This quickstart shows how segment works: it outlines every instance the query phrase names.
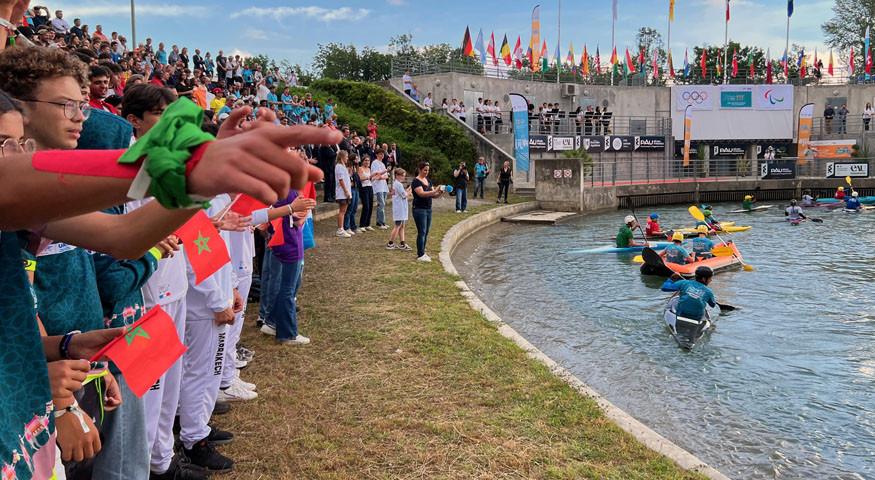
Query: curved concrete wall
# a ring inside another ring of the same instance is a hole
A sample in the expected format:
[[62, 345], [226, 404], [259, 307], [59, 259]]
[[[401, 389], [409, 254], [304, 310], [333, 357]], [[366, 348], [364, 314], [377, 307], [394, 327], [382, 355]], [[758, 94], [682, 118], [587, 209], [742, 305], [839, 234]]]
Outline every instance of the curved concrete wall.
[[[534, 346], [507, 324], [472, 291], [462, 279], [455, 283], [471, 306], [496, 326], [500, 334], [511, 340], [526, 352], [528, 356], [544, 364], [553, 373], [581, 394], [594, 399], [608, 418], [649, 448], [667, 457], [685, 469], [698, 472], [714, 480], [728, 480], [728, 477], [651, 429], [611, 403], [594, 390]], [[471, 217], [453, 226], [445, 235], [441, 244], [440, 260], [445, 270], [452, 275], [459, 276], [452, 260], [452, 253], [456, 246], [470, 235], [499, 221], [504, 217], [539, 208], [538, 201], [498, 207]]]

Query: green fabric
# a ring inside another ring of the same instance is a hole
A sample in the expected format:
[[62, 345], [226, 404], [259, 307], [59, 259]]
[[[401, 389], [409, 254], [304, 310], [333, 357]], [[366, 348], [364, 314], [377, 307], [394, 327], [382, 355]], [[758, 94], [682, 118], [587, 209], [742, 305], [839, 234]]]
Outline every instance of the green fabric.
[[616, 248], [625, 248], [629, 246], [630, 242], [633, 238], [633, 234], [632, 230], [627, 224], [620, 228], [620, 229], [616, 239]]
[[104, 328], [103, 312], [97, 286], [95, 267], [91, 254], [80, 248], [56, 254], [38, 256], [37, 267], [34, 277], [34, 288], [38, 302], [38, 313], [49, 336], [63, 335], [76, 329], [85, 332]]
[[750, 200], [744, 200], [742, 206], [743, 209], [747, 210], [751, 210], [753, 206], [753, 202]]
[[165, 208], [187, 208], [195, 203], [187, 193], [187, 181], [185, 173], [185, 163], [191, 157], [190, 149], [215, 139], [212, 135], [202, 131], [203, 110], [190, 100], [182, 97], [166, 108], [157, 124], [143, 136], [119, 159], [119, 163], [135, 163], [144, 156], [148, 159], [146, 170], [152, 180], [149, 192]]

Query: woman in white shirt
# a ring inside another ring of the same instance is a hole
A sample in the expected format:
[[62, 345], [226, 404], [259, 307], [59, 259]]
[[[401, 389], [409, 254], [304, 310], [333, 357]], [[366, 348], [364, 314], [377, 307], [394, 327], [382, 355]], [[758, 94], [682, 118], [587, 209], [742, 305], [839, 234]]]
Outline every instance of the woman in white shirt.
[[862, 116], [864, 124], [864, 130], [869, 132], [870, 128], [870, 123], [872, 118], [875, 113], [871, 104], [867, 102], [864, 110]]
[[350, 238], [349, 234], [344, 231], [344, 221], [346, 212], [351, 196], [351, 188], [350, 177], [347, 166], [348, 160], [348, 151], [342, 150], [338, 153], [335, 165], [335, 199], [338, 204], [339, 210], [337, 218], [338, 228], [336, 236], [343, 238]]
[[384, 149], [378, 149], [375, 154], [375, 159], [371, 164], [371, 177], [373, 188], [373, 193], [376, 199], [377, 204], [376, 213], [376, 223], [378, 228], [384, 230], [389, 228], [385, 220], [385, 209], [387, 197], [389, 192], [388, 183], [389, 173], [383, 161], [386, 154]]

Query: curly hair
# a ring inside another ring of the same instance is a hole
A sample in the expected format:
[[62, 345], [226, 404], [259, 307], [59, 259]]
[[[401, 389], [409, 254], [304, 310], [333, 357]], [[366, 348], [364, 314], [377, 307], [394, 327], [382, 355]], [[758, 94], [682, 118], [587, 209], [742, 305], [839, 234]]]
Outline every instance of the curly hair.
[[32, 95], [41, 80], [69, 76], [73, 78], [83, 87], [87, 85], [88, 75], [88, 67], [76, 57], [60, 49], [41, 47], [17, 47], [4, 50], [0, 53], [0, 88], [15, 98], [22, 98]]

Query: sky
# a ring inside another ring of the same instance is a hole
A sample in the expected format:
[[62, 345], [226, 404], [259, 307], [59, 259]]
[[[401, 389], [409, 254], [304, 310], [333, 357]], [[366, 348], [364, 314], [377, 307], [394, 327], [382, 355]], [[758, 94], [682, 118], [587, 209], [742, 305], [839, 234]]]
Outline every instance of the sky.
[[[474, 39], [481, 28], [486, 38], [494, 31], [499, 48], [505, 32], [512, 45], [520, 34], [524, 46], [528, 44], [533, 3], [514, 0], [306, 0], [296, 1], [254, 0], [244, 3], [227, 0], [191, 0], [172, 2], [168, 0], [136, 0], [138, 43], [147, 37], [170, 44], [210, 51], [215, 55], [219, 49], [248, 55], [261, 53], [308, 67], [319, 44], [337, 42], [386, 50], [391, 37], [405, 33], [412, 34], [416, 45], [440, 43], [460, 45], [466, 26], [470, 26]], [[772, 58], [780, 57], [784, 50], [786, 30], [786, 0], [731, 0], [732, 8], [729, 36], [731, 40], [771, 49]], [[603, 56], [611, 49], [611, 0], [567, 0], [561, 4], [561, 56], [565, 56], [571, 41], [578, 59], [584, 43], [591, 52], [599, 45]], [[682, 58], [684, 49], [703, 44], [723, 45], [725, 0], [676, 0], [671, 47], [675, 59]], [[95, 24], [102, 24], [105, 32], [117, 31], [130, 37], [130, 2], [123, 0], [48, 0], [43, 3], [53, 10], [61, 7], [69, 21], [78, 16], [93, 29]], [[635, 33], [642, 26], [657, 28], [666, 40], [669, 0], [619, 0], [619, 15], [615, 30], [618, 50], [634, 46]], [[795, 11], [791, 21], [790, 42], [804, 45], [808, 51], [826, 52], [820, 25], [831, 17], [834, 0], [795, 0]], [[558, 0], [541, 1], [542, 38], [546, 38], [552, 55], [556, 48]]]

